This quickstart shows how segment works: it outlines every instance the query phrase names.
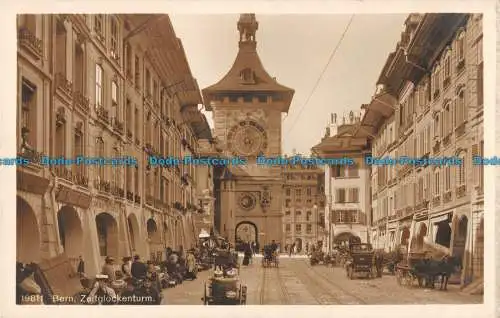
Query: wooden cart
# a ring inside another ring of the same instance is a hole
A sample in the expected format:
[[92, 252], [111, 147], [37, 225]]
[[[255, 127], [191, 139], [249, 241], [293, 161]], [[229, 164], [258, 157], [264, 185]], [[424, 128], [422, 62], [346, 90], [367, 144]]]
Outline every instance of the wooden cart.
[[396, 265], [395, 273], [397, 281], [399, 285], [408, 286], [413, 286], [416, 281], [418, 282], [418, 273], [415, 272], [413, 268], [414, 268], [415, 264], [424, 259], [426, 254], [425, 252], [408, 252], [408, 257], [401, 262]]

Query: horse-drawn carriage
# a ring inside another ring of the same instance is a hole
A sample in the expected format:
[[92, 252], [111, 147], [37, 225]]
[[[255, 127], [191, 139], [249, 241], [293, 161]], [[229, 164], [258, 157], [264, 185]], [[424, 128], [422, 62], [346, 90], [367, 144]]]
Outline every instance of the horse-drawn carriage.
[[224, 273], [223, 271], [215, 271], [213, 276], [205, 283], [204, 292], [204, 296], [202, 299], [205, 305], [245, 305], [247, 298], [247, 286], [242, 284], [235, 270]]
[[265, 267], [279, 267], [279, 257], [277, 252], [275, 251], [273, 252], [269, 250], [264, 250], [264, 254], [262, 260], [262, 266]]
[[437, 259], [432, 257], [429, 252], [410, 252], [406, 259], [405, 259], [396, 265], [396, 277], [398, 284], [406, 286], [415, 286], [415, 281], [419, 287], [435, 288], [435, 283], [438, 278], [440, 278], [440, 289], [447, 289], [448, 278], [453, 274], [461, 270], [461, 262], [459, 258], [445, 255]]
[[375, 265], [375, 254], [371, 244], [366, 244], [360, 243], [358, 244], [351, 244], [349, 248], [349, 256], [345, 264], [346, 274], [349, 279], [354, 279], [354, 275], [357, 273], [363, 273], [370, 277], [374, 278], [377, 273], [377, 269]]

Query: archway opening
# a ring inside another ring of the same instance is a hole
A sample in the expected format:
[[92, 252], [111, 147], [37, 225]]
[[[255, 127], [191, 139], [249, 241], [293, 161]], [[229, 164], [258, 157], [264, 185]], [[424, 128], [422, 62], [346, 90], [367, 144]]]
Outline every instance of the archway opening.
[[236, 248], [239, 252], [244, 250], [244, 244], [247, 243], [255, 242], [255, 244], [258, 244], [258, 228], [253, 222], [244, 221], [237, 224], [235, 231], [235, 238]]
[[408, 246], [410, 234], [410, 231], [408, 227], [403, 228], [403, 229], [401, 234], [400, 245], [407, 248]]
[[30, 205], [24, 200], [17, 196], [16, 217], [16, 261], [24, 263], [39, 262], [41, 257], [40, 250], [40, 246], [41, 242], [39, 229], [37, 220], [34, 212]]
[[296, 238], [295, 241], [295, 245], [297, 253], [300, 253], [302, 251], [303, 247], [303, 240], [300, 238]]
[[418, 250], [422, 250], [424, 247], [424, 239], [427, 235], [428, 229], [426, 224], [422, 223], [421, 223], [418, 230], [416, 240], [416, 244], [415, 248]]
[[450, 247], [452, 230], [450, 226], [448, 221], [442, 221], [437, 224], [437, 230], [435, 243], [444, 246], [448, 248]]
[[453, 243], [453, 255], [458, 257], [461, 259], [463, 259], [465, 253], [465, 249], [467, 237], [468, 227], [468, 220], [467, 216], [463, 215], [456, 224]]
[[58, 226], [60, 241], [65, 253], [68, 257], [74, 261], [78, 260], [78, 256], [82, 255], [83, 245], [83, 231], [81, 222], [77, 212], [73, 207], [68, 206], [64, 206], [59, 210], [57, 215], [58, 221]]
[[147, 220], [146, 226], [148, 237], [150, 248], [150, 253], [152, 257], [153, 260], [156, 256], [156, 252], [163, 250], [162, 249], [161, 238], [161, 233], [158, 229], [158, 227], [156, 221], [152, 218], [151, 218]]
[[359, 243], [361, 243], [361, 239], [357, 236], [349, 232], [345, 232], [335, 235], [333, 242], [335, 246], [342, 246], [346, 247], [350, 244]]
[[114, 217], [108, 213], [102, 212], [95, 217], [96, 223], [98, 239], [100, 255], [101, 257], [109, 256], [118, 257], [118, 247], [119, 243], [118, 236], [118, 226], [116, 221]]
[[137, 251], [139, 247], [139, 224], [135, 215], [136, 214], [130, 214], [127, 218], [127, 225], [129, 233], [130, 241], [130, 245], [131, 251], [133, 254], [137, 254]]

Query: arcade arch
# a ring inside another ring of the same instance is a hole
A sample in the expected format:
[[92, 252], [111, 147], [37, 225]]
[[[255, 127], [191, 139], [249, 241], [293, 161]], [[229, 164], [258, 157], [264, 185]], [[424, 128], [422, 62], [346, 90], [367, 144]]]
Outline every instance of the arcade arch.
[[409, 242], [410, 232], [410, 231], [408, 227], [404, 227], [401, 233], [400, 244], [402, 246], [407, 247]]
[[118, 225], [114, 217], [110, 214], [106, 212], [101, 212], [103, 213], [98, 214], [95, 219], [96, 223], [100, 256], [102, 257], [109, 256], [118, 257], [118, 247], [119, 243], [118, 234]]
[[451, 237], [452, 230], [448, 221], [443, 221], [438, 223], [437, 222], [437, 227], [436, 238], [435, 243], [444, 246], [448, 248], [450, 247]]
[[415, 247], [418, 250], [420, 250], [424, 248], [424, 239], [427, 234], [428, 230], [427, 226], [425, 223], [421, 223], [418, 230], [416, 238]]
[[69, 206], [64, 206], [57, 212], [58, 224], [58, 230], [60, 241], [66, 255], [70, 258], [76, 258], [82, 254], [83, 246], [83, 230], [80, 218], [77, 211], [73, 207]]
[[17, 197], [16, 216], [16, 261], [24, 263], [37, 262], [41, 259], [40, 246], [41, 244], [40, 233], [37, 220], [34, 212], [32, 208], [24, 199]]

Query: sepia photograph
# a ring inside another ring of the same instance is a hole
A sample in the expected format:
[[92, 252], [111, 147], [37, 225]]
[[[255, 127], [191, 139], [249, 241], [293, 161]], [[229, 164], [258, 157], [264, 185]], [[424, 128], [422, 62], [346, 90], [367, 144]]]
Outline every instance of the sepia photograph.
[[392, 305], [483, 304], [485, 267], [485, 167], [500, 164], [499, 158], [484, 155], [483, 13], [422, 12], [418, 13], [350, 14], [132, 14], [91, 13], [17, 14], [17, 63], [16, 154], [2, 155], [2, 167], [16, 169], [16, 305]]

